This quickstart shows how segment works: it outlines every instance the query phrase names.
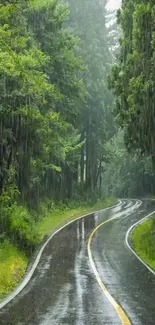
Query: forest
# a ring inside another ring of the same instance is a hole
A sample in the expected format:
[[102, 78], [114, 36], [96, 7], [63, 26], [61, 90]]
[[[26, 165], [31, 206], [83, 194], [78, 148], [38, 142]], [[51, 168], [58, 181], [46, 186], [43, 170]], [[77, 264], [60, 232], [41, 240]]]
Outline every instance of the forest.
[[154, 25], [155, 17], [155, 7], [152, 1], [136, 0], [122, 0], [122, 7], [117, 13], [108, 9], [106, 0], [71, 0], [67, 1], [53, 0], [0, 0], [0, 7], [0, 199], [0, 234], [1, 250], [12, 246], [24, 253], [24, 268], [27, 257], [44, 237], [38, 230], [47, 215], [58, 216], [62, 210], [75, 209], [79, 206], [93, 206], [96, 202], [118, 197], [141, 197], [155, 195], [155, 131], [154, 124], [155, 120], [154, 93], [155, 37]]

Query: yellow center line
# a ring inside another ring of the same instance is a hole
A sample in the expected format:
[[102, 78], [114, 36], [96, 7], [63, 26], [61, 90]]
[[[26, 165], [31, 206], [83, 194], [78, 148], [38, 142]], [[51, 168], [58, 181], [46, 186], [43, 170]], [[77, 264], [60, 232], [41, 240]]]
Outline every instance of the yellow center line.
[[115, 219], [117, 217], [112, 217], [112, 218], [102, 223], [94, 229], [94, 230], [91, 234], [88, 241], [88, 254], [90, 263], [97, 281], [102, 290], [110, 302], [111, 304], [115, 309], [122, 323], [122, 325], [132, 325], [131, 322], [126, 314], [122, 308], [115, 300], [108, 291], [101, 279], [101, 278], [98, 272], [93, 259], [91, 249], [91, 244], [94, 236], [98, 229], [107, 223], [108, 223]]

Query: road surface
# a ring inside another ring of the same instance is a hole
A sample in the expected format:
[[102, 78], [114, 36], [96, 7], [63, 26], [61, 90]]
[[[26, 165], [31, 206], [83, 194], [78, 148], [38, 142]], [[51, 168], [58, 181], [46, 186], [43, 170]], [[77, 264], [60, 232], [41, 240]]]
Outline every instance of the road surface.
[[155, 325], [155, 277], [132, 253], [127, 247], [125, 243], [125, 235], [130, 226], [155, 209], [155, 203], [144, 201], [138, 209], [139, 202], [135, 200], [123, 200], [120, 206], [103, 211], [89, 217], [84, 218], [74, 222], [56, 234], [46, 247], [36, 270], [31, 280], [20, 294], [0, 311], [0, 324], [3, 325], [111, 325], [121, 325], [122, 323], [120, 318], [112, 304], [107, 298], [99, 284], [91, 264], [88, 249], [88, 241], [93, 230], [99, 225], [105, 221], [115, 217], [116, 218], [100, 227], [93, 236], [90, 247], [93, 260], [96, 268], [101, 280], [106, 287], [109, 293], [124, 311], [130, 323], [136, 325]]

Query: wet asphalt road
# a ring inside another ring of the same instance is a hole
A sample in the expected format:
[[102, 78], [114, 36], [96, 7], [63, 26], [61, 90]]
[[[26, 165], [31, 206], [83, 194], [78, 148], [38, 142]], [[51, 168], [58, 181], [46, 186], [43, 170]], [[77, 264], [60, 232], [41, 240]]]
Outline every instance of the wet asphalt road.
[[100, 228], [97, 232], [93, 240], [91, 248], [94, 261], [101, 278], [108, 290], [123, 308], [134, 325], [155, 325], [155, 277], [132, 253], [126, 246], [124, 242], [126, 233], [129, 227], [137, 221], [155, 209], [155, 203], [147, 202], [143, 202], [140, 208], [134, 210], [133, 207], [136, 203], [136, 200], [123, 200], [122, 206], [112, 209], [100, 212], [95, 215], [81, 219], [71, 224], [56, 234], [45, 249], [39, 264], [31, 280], [24, 290], [11, 302], [0, 311], [0, 325], [94, 325], [98, 324], [115, 325], [121, 325], [121, 322], [115, 310], [105, 296], [98, 284], [91, 268], [88, 257], [87, 246], [88, 239], [91, 233], [98, 224], [116, 215], [119, 217]]

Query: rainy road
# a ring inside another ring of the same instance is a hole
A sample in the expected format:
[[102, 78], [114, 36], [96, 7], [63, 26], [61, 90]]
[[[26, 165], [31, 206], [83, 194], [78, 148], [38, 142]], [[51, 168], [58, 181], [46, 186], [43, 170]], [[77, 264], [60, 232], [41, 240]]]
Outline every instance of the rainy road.
[[133, 325], [155, 325], [155, 277], [132, 253], [125, 245], [125, 235], [130, 226], [153, 210], [155, 210], [155, 203], [145, 201], [138, 209], [138, 201], [134, 200], [123, 200], [121, 206], [103, 211], [89, 217], [84, 218], [74, 222], [56, 234], [46, 247], [38, 266], [31, 280], [26, 287], [16, 298], [0, 311], [0, 325], [93, 325], [97, 324], [116, 325], [121, 325], [121, 321], [115, 310], [99, 286], [90, 264], [88, 256], [87, 245], [90, 235], [96, 226], [108, 219], [115, 216], [117, 218], [98, 229], [92, 241], [91, 250], [94, 261], [99, 274], [103, 282], [110, 293], [114, 298], [122, 307]]

